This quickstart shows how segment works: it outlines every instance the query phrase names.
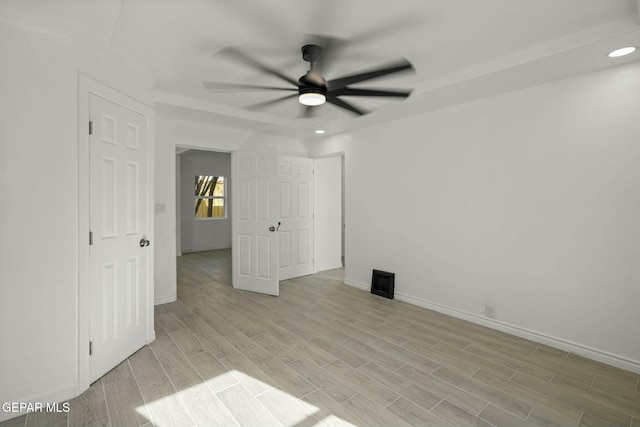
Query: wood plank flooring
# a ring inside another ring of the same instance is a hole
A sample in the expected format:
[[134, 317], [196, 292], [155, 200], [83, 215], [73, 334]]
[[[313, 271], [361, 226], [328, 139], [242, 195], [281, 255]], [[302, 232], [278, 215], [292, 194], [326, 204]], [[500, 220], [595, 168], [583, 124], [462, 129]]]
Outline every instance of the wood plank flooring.
[[394, 300], [388, 300], [344, 285], [341, 269], [282, 282], [280, 298], [234, 290], [230, 285], [230, 250], [189, 254], [178, 258], [178, 301], [156, 307], [156, 342], [146, 346], [92, 385], [89, 390], [71, 401], [69, 414], [29, 414], [0, 424], [6, 426], [196, 426], [479, 426], [494, 427], [603, 426], [640, 427], [640, 376], [535, 343]]

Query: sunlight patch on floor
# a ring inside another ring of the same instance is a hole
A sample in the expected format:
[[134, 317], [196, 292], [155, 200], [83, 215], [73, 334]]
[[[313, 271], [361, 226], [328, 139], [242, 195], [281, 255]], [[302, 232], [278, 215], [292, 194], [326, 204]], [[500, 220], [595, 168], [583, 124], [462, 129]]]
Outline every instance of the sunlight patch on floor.
[[[185, 408], [198, 425], [210, 424], [214, 419], [218, 425], [243, 425], [253, 417], [268, 422], [263, 416], [272, 417], [285, 427], [303, 426], [307, 427], [334, 426], [358, 427], [332, 414], [324, 415], [321, 420], [315, 415], [322, 412], [319, 408], [301, 399], [295, 397], [275, 387], [241, 371], [233, 370], [174, 393], [168, 394], [136, 408], [137, 413], [150, 418], [155, 427], [175, 427], [186, 415]], [[227, 384], [226, 388], [210, 388], [212, 385]]]

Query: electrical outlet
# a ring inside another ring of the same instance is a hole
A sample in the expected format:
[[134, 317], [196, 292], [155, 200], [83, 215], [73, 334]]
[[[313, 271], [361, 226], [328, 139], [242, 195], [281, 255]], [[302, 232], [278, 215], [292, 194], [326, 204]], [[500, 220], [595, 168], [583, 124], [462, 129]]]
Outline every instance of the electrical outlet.
[[485, 304], [485, 315], [486, 317], [491, 319], [495, 319], [495, 307], [491, 305]]

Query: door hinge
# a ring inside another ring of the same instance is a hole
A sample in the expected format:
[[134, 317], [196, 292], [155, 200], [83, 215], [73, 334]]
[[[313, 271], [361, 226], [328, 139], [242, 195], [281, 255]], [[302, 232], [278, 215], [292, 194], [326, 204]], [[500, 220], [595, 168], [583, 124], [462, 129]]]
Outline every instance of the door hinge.
[[92, 121], [89, 121], [89, 135], [92, 135], [93, 131]]
[[91, 230], [89, 233], [89, 245], [93, 245], [93, 234]]
[[89, 355], [91, 356], [93, 353], [93, 343], [91, 340], [89, 343]]

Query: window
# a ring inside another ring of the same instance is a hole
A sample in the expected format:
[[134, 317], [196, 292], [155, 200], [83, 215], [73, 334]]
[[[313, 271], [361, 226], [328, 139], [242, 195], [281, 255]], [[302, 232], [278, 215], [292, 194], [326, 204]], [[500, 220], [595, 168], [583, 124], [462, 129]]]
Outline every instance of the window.
[[195, 219], [222, 219], [226, 218], [225, 187], [225, 178], [216, 176], [195, 176]]

